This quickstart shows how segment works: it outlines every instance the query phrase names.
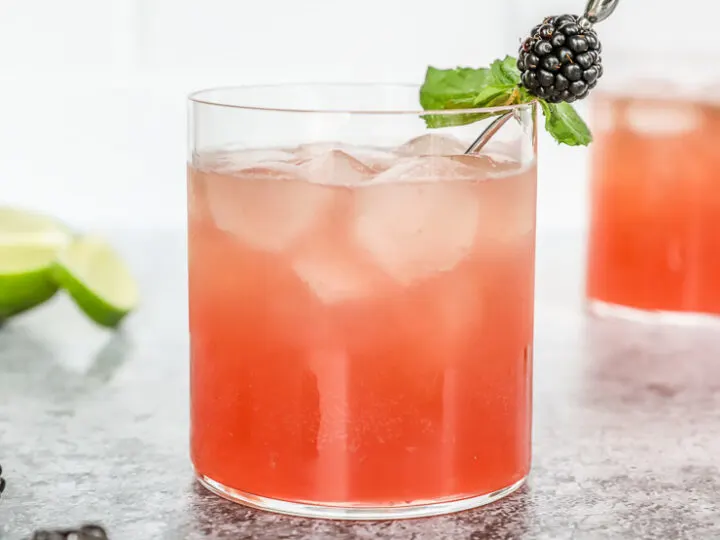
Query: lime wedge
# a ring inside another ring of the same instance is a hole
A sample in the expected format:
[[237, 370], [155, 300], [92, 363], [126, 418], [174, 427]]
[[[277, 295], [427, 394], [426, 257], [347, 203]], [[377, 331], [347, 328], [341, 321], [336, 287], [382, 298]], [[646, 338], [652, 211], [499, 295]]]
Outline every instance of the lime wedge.
[[72, 235], [68, 228], [52, 218], [23, 210], [0, 207], [0, 320], [21, 313], [46, 301], [54, 295], [58, 288], [52, 277], [54, 262], [58, 253], [69, 245]]
[[77, 239], [59, 254], [53, 273], [55, 281], [69, 293], [79, 307], [94, 321], [103, 326], [116, 327], [126, 315], [135, 308], [138, 302], [138, 291], [136, 283], [124, 263], [108, 243], [100, 237], [88, 236]]

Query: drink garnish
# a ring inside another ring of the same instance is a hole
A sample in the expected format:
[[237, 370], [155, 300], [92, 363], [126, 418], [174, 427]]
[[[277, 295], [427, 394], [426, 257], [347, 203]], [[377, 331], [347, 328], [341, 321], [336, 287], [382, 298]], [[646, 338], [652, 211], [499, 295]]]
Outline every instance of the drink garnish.
[[54, 281], [68, 292], [80, 309], [97, 324], [108, 327], [116, 327], [129, 312], [136, 308], [138, 301], [138, 291], [137, 284], [122, 260], [108, 242], [102, 238], [93, 236], [78, 237], [63, 251], [58, 256], [53, 273]]
[[598, 80], [604, 74], [600, 55], [602, 47], [595, 31], [583, 23], [583, 19], [573, 15], [563, 15], [556, 17], [548, 17], [531, 31], [530, 37], [524, 40], [521, 46], [517, 66], [521, 73], [522, 84], [534, 96], [544, 99], [549, 103], [571, 102], [586, 97], [597, 84]]
[[47, 216], [27, 211], [0, 206], [0, 321], [28, 310], [45, 302], [55, 295], [58, 288], [51, 275], [54, 262], [57, 256], [72, 240], [72, 232], [63, 224]]
[[0, 322], [42, 304], [54, 296], [60, 288], [65, 289], [85, 313], [97, 323], [109, 327], [115, 327], [138, 303], [137, 285], [122, 261], [114, 252], [107, 242], [99, 238], [79, 236], [62, 223], [48, 216], [28, 211], [0, 206]]
[[[420, 102], [424, 110], [468, 110], [467, 113], [451, 115], [423, 115], [429, 128], [438, 128], [471, 124], [489, 117], [503, 115], [509, 112], [501, 108], [519, 104], [538, 102], [545, 116], [545, 128], [557, 142], [571, 146], [588, 145], [592, 140], [591, 131], [570, 103], [587, 96], [602, 76], [601, 45], [589, 19], [584, 16], [563, 15], [546, 18], [530, 32], [530, 36], [523, 41], [517, 58], [510, 56], [494, 61], [489, 67], [479, 68], [460, 67], [453, 69], [440, 69], [429, 66], [420, 93]], [[498, 111], [471, 112], [471, 109], [501, 107]]]

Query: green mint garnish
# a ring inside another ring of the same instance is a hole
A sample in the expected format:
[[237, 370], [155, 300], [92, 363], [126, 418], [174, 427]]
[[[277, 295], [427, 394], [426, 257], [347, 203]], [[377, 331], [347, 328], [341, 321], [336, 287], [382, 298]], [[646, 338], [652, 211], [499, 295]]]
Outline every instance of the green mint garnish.
[[510, 85], [514, 86], [519, 85], [521, 77], [520, 72], [517, 67], [517, 60], [511, 56], [507, 56], [502, 60], [497, 60], [492, 63], [490, 67], [490, 72], [493, 78], [493, 80], [505, 85]]
[[544, 100], [539, 100], [541, 106], [545, 117], [545, 129], [559, 142], [570, 146], [587, 145], [592, 141], [592, 135], [587, 125], [570, 103], [565, 102], [557, 104], [548, 103]]
[[[557, 142], [572, 146], [587, 145], [592, 141], [592, 136], [588, 127], [569, 103], [552, 104], [531, 95], [520, 84], [520, 72], [517, 68], [515, 58], [507, 55], [504, 59], [494, 61], [489, 68], [472, 69], [464, 67], [446, 70], [428, 67], [425, 80], [420, 90], [420, 103], [424, 110], [449, 110], [497, 107], [538, 101], [545, 117], [545, 128]], [[425, 115], [424, 119], [430, 128], [437, 128], [470, 124], [501, 113], [469, 113], [458, 115]]]

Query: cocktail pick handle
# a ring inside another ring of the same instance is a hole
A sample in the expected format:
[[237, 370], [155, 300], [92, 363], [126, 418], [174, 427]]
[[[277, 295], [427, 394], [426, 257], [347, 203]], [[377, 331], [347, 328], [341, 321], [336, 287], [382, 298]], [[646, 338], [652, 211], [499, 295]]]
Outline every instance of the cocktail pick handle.
[[606, 19], [614, 12], [620, 0], [588, 0], [583, 17], [587, 19], [592, 24], [604, 21]]

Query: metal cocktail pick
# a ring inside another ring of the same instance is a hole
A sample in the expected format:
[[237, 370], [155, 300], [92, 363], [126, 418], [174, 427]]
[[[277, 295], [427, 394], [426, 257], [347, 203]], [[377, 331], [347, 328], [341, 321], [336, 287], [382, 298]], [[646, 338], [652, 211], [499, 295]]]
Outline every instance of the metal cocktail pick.
[[585, 9], [583, 17], [588, 20], [592, 24], [601, 22], [608, 18], [615, 10], [620, 0], [589, 0]]
[[[584, 13], [578, 22], [582, 28], [589, 29], [595, 23], [601, 22], [608, 18], [615, 10], [620, 0], [588, 0]], [[511, 118], [516, 114], [513, 110], [500, 116], [493, 121], [476, 139], [465, 152], [465, 154], [472, 154], [481, 150], [502, 127]]]

